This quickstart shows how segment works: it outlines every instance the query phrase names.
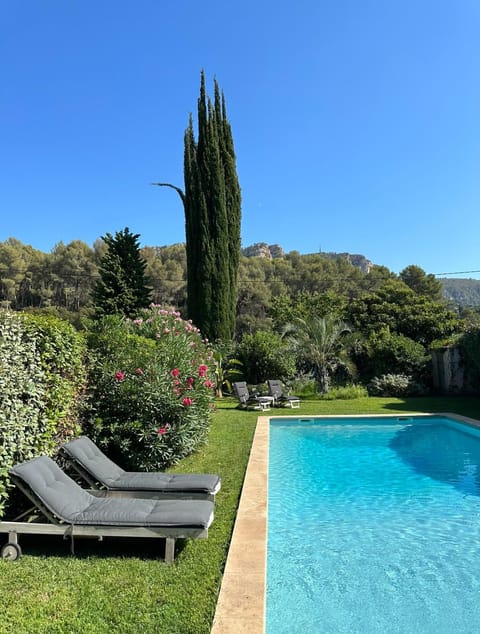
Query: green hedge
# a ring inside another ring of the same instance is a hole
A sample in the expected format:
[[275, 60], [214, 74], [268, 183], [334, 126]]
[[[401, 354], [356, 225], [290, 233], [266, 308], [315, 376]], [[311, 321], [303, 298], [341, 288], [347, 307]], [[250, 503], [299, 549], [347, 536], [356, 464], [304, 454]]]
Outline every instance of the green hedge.
[[8, 469], [14, 464], [40, 454], [52, 454], [59, 443], [78, 432], [79, 409], [86, 379], [85, 362], [86, 347], [82, 336], [68, 323], [52, 316], [35, 316], [0, 310], [0, 517], [3, 511], [9, 488]]

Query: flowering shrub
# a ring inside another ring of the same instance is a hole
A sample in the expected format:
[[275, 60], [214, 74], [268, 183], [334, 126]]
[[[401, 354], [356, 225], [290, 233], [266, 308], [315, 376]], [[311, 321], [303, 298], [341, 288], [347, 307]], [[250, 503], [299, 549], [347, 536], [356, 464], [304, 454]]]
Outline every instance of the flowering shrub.
[[407, 395], [413, 390], [413, 385], [411, 377], [401, 374], [385, 374], [379, 377], [374, 377], [368, 386], [368, 391], [371, 396], [379, 396], [402, 397]]
[[111, 316], [97, 322], [89, 339], [95, 362], [91, 370], [90, 411], [85, 430], [116, 460], [126, 468], [148, 470], [162, 469], [192, 452], [199, 444], [206, 441], [213, 402], [213, 353], [192, 322], [183, 320], [179, 313], [153, 305], [141, 313], [137, 319], [129, 320]]

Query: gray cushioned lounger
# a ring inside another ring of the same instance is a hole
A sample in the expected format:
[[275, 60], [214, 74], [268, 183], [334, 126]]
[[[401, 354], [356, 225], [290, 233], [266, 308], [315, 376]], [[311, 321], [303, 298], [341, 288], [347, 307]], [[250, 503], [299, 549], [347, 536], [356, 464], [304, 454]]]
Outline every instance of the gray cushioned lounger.
[[[166, 559], [172, 561], [174, 554], [174, 540], [178, 537], [206, 537], [210, 525], [213, 519], [213, 502], [206, 500], [197, 500], [173, 499], [169, 500], [124, 498], [107, 498], [94, 496], [74, 482], [50, 457], [41, 456], [12, 467], [9, 472], [15, 482], [55, 524], [70, 525], [71, 529], [68, 534], [96, 536], [113, 535], [117, 536], [166, 537], [170, 542], [166, 551]], [[36, 532], [40, 533], [55, 532], [45, 529], [43, 524], [12, 522], [0, 522], [0, 532], [8, 532], [12, 534], [27, 532]]]
[[125, 471], [112, 461], [87, 436], [82, 436], [62, 446], [62, 451], [66, 454], [72, 465], [93, 487], [98, 483], [110, 491], [125, 491], [133, 494], [143, 492], [150, 494], [156, 493], [178, 497], [194, 497], [212, 499], [220, 489], [221, 481], [219, 475], [207, 474], [175, 474], [156, 472], [129, 472]]

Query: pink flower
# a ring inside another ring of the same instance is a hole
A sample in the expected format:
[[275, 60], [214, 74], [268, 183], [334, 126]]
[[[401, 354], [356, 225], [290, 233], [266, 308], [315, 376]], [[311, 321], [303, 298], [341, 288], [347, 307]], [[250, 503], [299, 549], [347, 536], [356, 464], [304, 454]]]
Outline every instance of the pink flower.
[[125, 373], [123, 371], [119, 370], [115, 375], [115, 379], [120, 382], [121, 381], [123, 381], [125, 377]]
[[140, 367], [136, 369], [136, 373], [139, 377], [140, 376], [144, 374], [142, 369]]
[[176, 368], [171, 371], [171, 375], [176, 378], [177, 377], [179, 376], [180, 372], [178, 368]]
[[164, 328], [163, 332], [165, 333], [163, 334], [168, 334], [170, 333], [170, 329], [168, 328]]
[[187, 379], [187, 384], [188, 386], [192, 386], [194, 382], [195, 379], [191, 376], [190, 375]]
[[185, 397], [182, 402], [185, 407], [188, 407], [192, 405], [193, 404], [193, 400], [191, 398], [187, 397]]
[[166, 425], [157, 429], [157, 434], [160, 436], [166, 434], [170, 426], [171, 425], [167, 424]]
[[206, 380], [204, 383], [205, 387], [207, 388], [211, 388], [213, 387], [213, 383], [209, 380]]
[[208, 366], [204, 365], [200, 365], [199, 370], [198, 368], [198, 373], [200, 377], [204, 377], [208, 369]]

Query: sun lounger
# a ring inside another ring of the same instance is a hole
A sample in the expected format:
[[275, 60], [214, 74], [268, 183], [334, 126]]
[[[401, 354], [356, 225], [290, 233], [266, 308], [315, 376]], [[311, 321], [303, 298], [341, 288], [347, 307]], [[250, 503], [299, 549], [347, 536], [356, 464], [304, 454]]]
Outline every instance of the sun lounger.
[[296, 396], [284, 395], [283, 392], [282, 384], [280, 380], [268, 380], [267, 382], [269, 389], [269, 393], [274, 399], [274, 405], [283, 407], [298, 408], [300, 407], [300, 398]]
[[9, 472], [12, 480], [51, 523], [0, 521], [0, 533], [8, 533], [8, 543], [1, 549], [1, 556], [6, 559], [17, 559], [21, 554], [17, 535], [26, 533], [43, 534], [56, 534], [71, 538], [73, 551], [73, 538], [78, 536], [102, 538], [107, 536], [122, 537], [166, 538], [165, 561], [170, 562], [174, 559], [175, 542], [176, 538], [206, 538], [213, 518], [213, 502], [206, 500], [166, 500], [98, 497], [81, 488], [49, 457], [41, 456], [12, 467]]
[[92, 440], [84, 435], [60, 447], [62, 454], [67, 457], [69, 463], [78, 474], [93, 488], [102, 488], [98, 495], [125, 497], [203, 499], [213, 500], [221, 485], [220, 476], [211, 474], [175, 474], [156, 472], [126, 472], [107, 457]]
[[232, 385], [235, 394], [239, 402], [238, 408], [243, 409], [247, 409], [260, 410], [264, 411], [269, 410], [274, 399], [270, 396], [264, 396], [250, 395], [246, 382], [234, 382]]

